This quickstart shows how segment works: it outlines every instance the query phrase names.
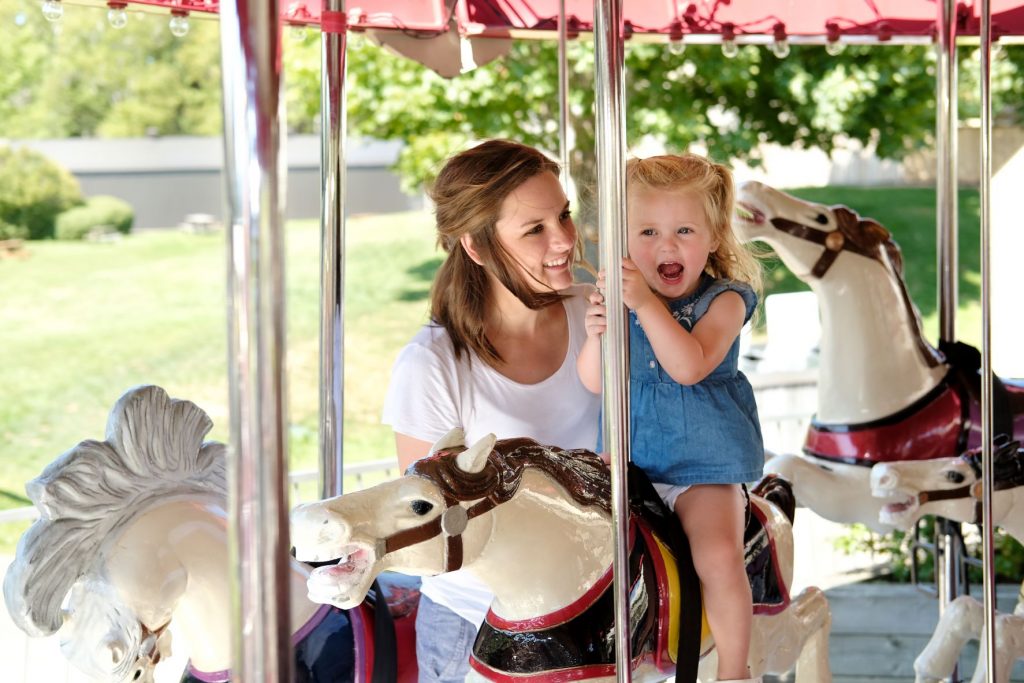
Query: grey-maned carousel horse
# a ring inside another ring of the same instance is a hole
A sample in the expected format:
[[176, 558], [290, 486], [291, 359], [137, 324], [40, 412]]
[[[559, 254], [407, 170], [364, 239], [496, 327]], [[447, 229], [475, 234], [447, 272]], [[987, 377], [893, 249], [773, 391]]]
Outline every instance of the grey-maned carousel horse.
[[[541, 682], [605, 679], [615, 676], [611, 581], [612, 541], [608, 467], [593, 453], [542, 446], [531, 440], [486, 438], [466, 449], [461, 430], [455, 430], [434, 445], [431, 455], [413, 464], [402, 478], [361, 491], [298, 507], [292, 512], [292, 538], [298, 558], [313, 562], [340, 558], [338, 565], [314, 569], [308, 582], [311, 599], [343, 607], [359, 603], [374, 577], [385, 569], [430, 576], [465, 567], [490, 587], [496, 597], [475, 642], [469, 680]], [[791, 600], [788, 591], [792, 576], [792, 497], [787, 484], [773, 479], [789, 515], [771, 501], [775, 494], [754, 495], [747, 536], [748, 573], [753, 579], [756, 606], [750, 660], [752, 676], [795, 669], [800, 683], [828, 683], [831, 679], [828, 663], [829, 608], [821, 590], [810, 588]], [[634, 681], [658, 680], [674, 673], [675, 641], [668, 634], [675, 626], [677, 602], [669, 597], [678, 589], [673, 556], [642, 518], [632, 517], [631, 546]], [[701, 680], [710, 681], [716, 665], [714, 655], [703, 658]], [[701, 652], [711, 649], [710, 635], [705, 628]]]
[[[182, 681], [212, 683], [229, 682], [231, 633], [224, 444], [202, 441], [213, 425], [207, 415], [191, 401], [171, 400], [161, 388], [150, 386], [129, 390], [112, 408], [104, 441], [83, 441], [49, 465], [26, 489], [41, 515], [19, 541], [16, 556], [4, 579], [4, 597], [13, 622], [29, 636], [60, 635], [62, 651], [74, 666], [95, 679], [112, 683], [152, 681], [154, 668], [169, 656], [172, 635], [191, 657]], [[374, 632], [365, 626], [372, 617], [364, 606], [345, 612], [306, 600], [307, 568], [291, 560], [288, 581], [292, 596], [293, 656], [299, 680], [324, 683], [346, 683], [369, 679], [371, 662], [357, 654]], [[399, 682], [410, 683], [416, 678], [413, 656], [399, 670]], [[412, 634], [412, 618], [398, 633]]]
[[[871, 477], [872, 489], [875, 495], [891, 501], [882, 506], [882, 520], [899, 528], [910, 528], [922, 516], [931, 514], [962, 522], [976, 523], [980, 521], [981, 491], [980, 487], [981, 465], [979, 448], [958, 457], [919, 462], [884, 463], [873, 467]], [[950, 677], [965, 642], [981, 638], [984, 619], [983, 604], [971, 596], [961, 596], [950, 603], [941, 616], [931, 639], [914, 664], [917, 683], [937, 683]], [[994, 449], [994, 477], [993, 522], [1024, 544], [1024, 451], [1016, 441], [1006, 441]], [[1008, 683], [1014, 662], [1024, 656], [1024, 604], [1019, 602], [1013, 615], [997, 615], [996, 624], [997, 661], [995, 683]], [[971, 681], [981, 683], [985, 680], [985, 659], [981, 656]]]
[[[742, 239], [763, 241], [772, 247], [789, 270], [817, 294], [822, 329], [817, 410], [807, 434], [803, 455], [782, 454], [769, 459], [764, 470], [791, 480], [797, 500], [820, 515], [837, 522], [858, 522], [883, 533], [893, 528], [879, 516], [886, 501], [871, 496], [870, 467], [875, 464], [952, 457], [980, 444], [977, 358], [958, 345], [950, 345], [947, 356], [930, 346], [922, 334], [919, 313], [910, 299], [902, 275], [903, 264], [899, 249], [884, 226], [843, 206], [830, 207], [804, 201], [757, 182], [748, 182], [738, 188], [735, 228]], [[1004, 381], [1008, 430], [1024, 436], [1024, 384]]]

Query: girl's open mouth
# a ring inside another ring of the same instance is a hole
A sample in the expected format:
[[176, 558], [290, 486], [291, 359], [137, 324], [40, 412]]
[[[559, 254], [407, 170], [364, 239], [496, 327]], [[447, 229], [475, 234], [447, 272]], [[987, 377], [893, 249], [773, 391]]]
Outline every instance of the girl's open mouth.
[[684, 268], [681, 264], [673, 262], [658, 264], [657, 271], [663, 282], [670, 284], [676, 284], [681, 282]]

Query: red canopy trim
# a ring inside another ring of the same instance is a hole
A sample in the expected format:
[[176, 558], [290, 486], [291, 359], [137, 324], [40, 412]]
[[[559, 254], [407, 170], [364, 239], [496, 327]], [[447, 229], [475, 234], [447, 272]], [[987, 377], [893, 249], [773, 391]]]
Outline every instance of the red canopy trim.
[[[735, 36], [742, 42], [745, 36], [800, 37], [834, 40], [847, 36], [879, 39], [926, 38], [936, 34], [938, 0], [709, 0], [624, 0], [624, 14], [629, 34], [670, 38]], [[347, 5], [348, 26], [352, 30], [400, 31], [411, 37], [432, 37], [448, 31], [453, 24], [461, 35], [473, 37], [519, 38], [546, 37], [557, 30], [559, 0], [456, 0], [452, 6], [451, 0], [348, 0]], [[1020, 0], [991, 0], [994, 36], [1024, 36], [1024, 2]], [[281, 18], [290, 25], [319, 25], [322, 6], [320, 0], [284, 0]], [[593, 0], [565, 0], [567, 23], [571, 34], [593, 31]], [[132, 0], [130, 4], [217, 14], [220, 0]], [[957, 34], [977, 37], [980, 27], [980, 0], [964, 0], [957, 5]]]

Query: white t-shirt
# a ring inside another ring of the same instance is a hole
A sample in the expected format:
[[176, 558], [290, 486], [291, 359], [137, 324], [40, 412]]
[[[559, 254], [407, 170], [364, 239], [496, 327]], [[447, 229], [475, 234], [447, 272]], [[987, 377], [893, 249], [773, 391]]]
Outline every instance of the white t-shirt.
[[[535, 384], [520, 384], [501, 374], [473, 353], [467, 351], [458, 362], [450, 339], [444, 328], [434, 325], [425, 325], [400, 353], [394, 365], [384, 406], [382, 422], [391, 426], [395, 432], [432, 443], [457, 426], [465, 430], [467, 446], [493, 432], [498, 438], [529, 437], [541, 443], [568, 449], [596, 447], [599, 415], [600, 398], [582, 386], [576, 371], [576, 359], [586, 338], [584, 321], [591, 285], [575, 285], [562, 292], [570, 297], [563, 300], [569, 327], [569, 342], [566, 356], [560, 368], [548, 378]], [[447, 607], [477, 626], [483, 622], [493, 596], [483, 584], [467, 571], [460, 571], [423, 579], [422, 592], [435, 602]]]

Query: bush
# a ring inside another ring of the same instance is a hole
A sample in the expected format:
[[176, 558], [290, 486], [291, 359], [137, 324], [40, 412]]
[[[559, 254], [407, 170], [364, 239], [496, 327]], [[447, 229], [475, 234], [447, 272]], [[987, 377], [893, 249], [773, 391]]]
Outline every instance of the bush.
[[53, 237], [57, 215], [82, 203], [83, 197], [77, 180], [65, 169], [39, 153], [25, 148], [14, 149], [0, 145], [0, 222], [23, 229], [29, 239], [41, 239]]
[[18, 226], [7, 223], [0, 219], [0, 240], [19, 239], [26, 239], [28, 236], [28, 229], [23, 226]]
[[81, 240], [94, 230], [101, 229], [127, 234], [131, 229], [134, 219], [134, 212], [129, 204], [115, 197], [102, 195], [89, 198], [84, 206], [73, 208], [60, 214], [56, 220], [56, 238], [62, 240]]

